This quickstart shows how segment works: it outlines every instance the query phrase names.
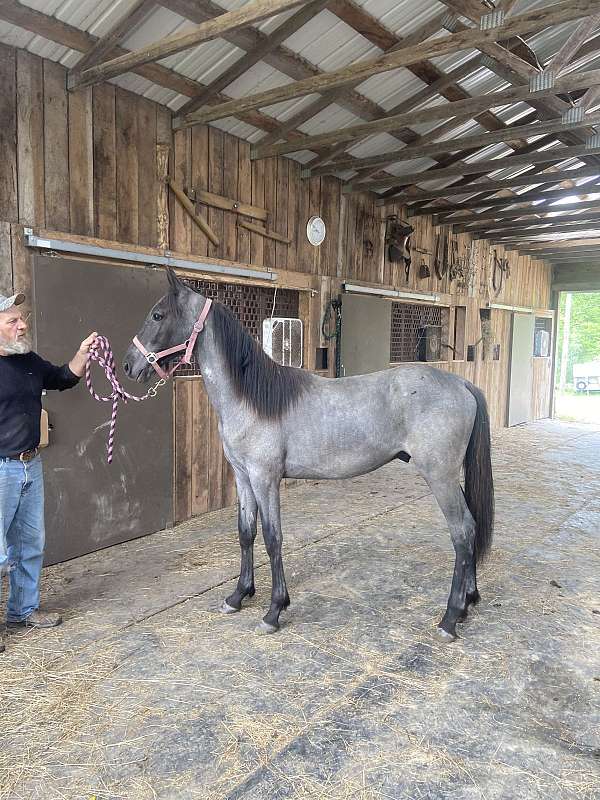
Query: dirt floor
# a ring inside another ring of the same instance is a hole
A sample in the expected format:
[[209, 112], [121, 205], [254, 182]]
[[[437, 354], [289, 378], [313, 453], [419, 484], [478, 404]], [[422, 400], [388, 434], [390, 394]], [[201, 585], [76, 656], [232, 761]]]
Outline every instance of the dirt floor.
[[0, 797], [28, 800], [188, 800], [317, 800], [434, 800], [600, 799], [600, 426], [547, 422], [500, 431], [494, 439], [497, 519], [495, 550], [479, 578], [483, 600], [454, 644], [442, 645], [431, 635], [446, 603], [453, 561], [449, 535], [425, 485], [409, 465], [393, 464], [370, 476], [344, 482], [303, 484], [286, 492], [284, 502], [285, 561], [292, 603], [278, 635], [258, 637], [253, 628], [267, 607], [270, 582], [263, 545], [257, 549], [257, 594], [242, 613], [224, 618], [215, 609], [234, 584], [239, 562], [235, 516], [231, 508], [161, 533], [48, 569], [43, 582], [46, 604], [64, 610], [65, 624], [55, 631], [11, 634], [0, 662]]

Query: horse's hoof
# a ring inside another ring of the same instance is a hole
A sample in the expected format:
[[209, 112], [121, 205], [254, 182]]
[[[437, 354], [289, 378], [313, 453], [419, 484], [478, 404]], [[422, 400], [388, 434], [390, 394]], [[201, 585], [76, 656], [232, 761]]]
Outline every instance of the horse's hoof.
[[456, 634], [451, 633], [447, 631], [443, 628], [438, 625], [435, 629], [436, 638], [444, 643], [449, 643], [455, 641], [457, 638]]
[[230, 614], [236, 613], [240, 611], [240, 609], [234, 607], [228, 604], [225, 599], [219, 609], [220, 613], [229, 615]]
[[262, 620], [256, 627], [255, 632], [260, 635], [268, 635], [276, 633], [279, 629], [279, 625], [273, 625]]

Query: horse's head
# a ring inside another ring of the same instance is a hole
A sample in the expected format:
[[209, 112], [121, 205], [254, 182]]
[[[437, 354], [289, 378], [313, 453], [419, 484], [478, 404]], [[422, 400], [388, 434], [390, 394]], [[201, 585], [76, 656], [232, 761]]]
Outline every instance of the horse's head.
[[[136, 337], [148, 353], [159, 353], [184, 342], [189, 338], [200, 309], [205, 299], [181, 281], [172, 270], [167, 269], [169, 291], [155, 304], [146, 317]], [[135, 344], [131, 344], [126, 352], [123, 364], [123, 368], [128, 377], [139, 382], [147, 382], [155, 373], [153, 368], [139, 348]], [[159, 360], [161, 365], [168, 360], [168, 356]]]

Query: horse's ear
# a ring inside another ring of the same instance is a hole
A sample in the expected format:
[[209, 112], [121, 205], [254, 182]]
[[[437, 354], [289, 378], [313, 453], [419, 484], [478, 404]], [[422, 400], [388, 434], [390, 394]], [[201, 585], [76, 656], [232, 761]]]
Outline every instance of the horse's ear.
[[182, 289], [182, 284], [180, 280], [174, 271], [171, 267], [167, 267], [167, 273], [168, 281], [171, 291], [176, 294]]

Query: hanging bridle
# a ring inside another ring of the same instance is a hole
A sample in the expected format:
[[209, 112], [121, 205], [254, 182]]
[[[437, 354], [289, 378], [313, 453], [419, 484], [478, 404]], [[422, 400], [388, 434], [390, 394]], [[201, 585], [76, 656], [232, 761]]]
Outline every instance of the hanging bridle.
[[[194, 324], [190, 337], [183, 343], [156, 353], [147, 351], [143, 344], [139, 341], [138, 336], [134, 337], [132, 341], [137, 348], [144, 356], [146, 360], [154, 369], [163, 381], [171, 377], [177, 368], [182, 364], [190, 364], [197, 337], [204, 327], [206, 319], [212, 305], [212, 300], [207, 298], [200, 314], [197, 320]], [[186, 350], [184, 354], [174, 365], [171, 369], [167, 372], [161, 368], [158, 362], [161, 358], [171, 355], [182, 350]]]

